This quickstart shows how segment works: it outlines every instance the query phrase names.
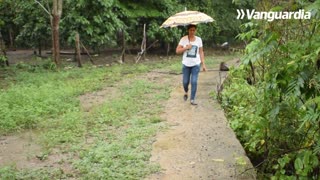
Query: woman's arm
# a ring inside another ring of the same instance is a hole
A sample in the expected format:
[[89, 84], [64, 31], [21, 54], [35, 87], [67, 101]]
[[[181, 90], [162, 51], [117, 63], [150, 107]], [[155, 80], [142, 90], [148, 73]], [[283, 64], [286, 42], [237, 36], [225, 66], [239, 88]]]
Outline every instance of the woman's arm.
[[206, 71], [206, 67], [205, 63], [204, 54], [203, 47], [200, 47], [199, 50], [200, 57], [201, 63], [203, 70], [204, 71]]
[[181, 46], [183, 45], [178, 45], [176, 49], [176, 53], [178, 54], [182, 54], [183, 53], [187, 50], [189, 50], [192, 46], [193, 45], [189, 44], [185, 47]]

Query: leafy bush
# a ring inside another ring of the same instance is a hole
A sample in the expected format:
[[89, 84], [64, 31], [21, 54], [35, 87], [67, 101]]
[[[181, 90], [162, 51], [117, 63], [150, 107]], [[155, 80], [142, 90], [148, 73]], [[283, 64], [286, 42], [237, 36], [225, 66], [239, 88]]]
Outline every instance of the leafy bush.
[[[246, 48], [246, 54], [242, 60], [242, 65], [239, 69], [232, 71], [223, 93], [222, 103], [229, 117], [231, 126], [234, 130], [260, 173], [260, 178], [285, 179], [320, 179], [319, 163], [320, 159], [320, 105], [319, 96], [320, 74], [317, 65], [320, 53], [320, 31], [316, 30], [320, 23], [317, 18], [319, 14], [315, 13], [311, 21], [282, 20], [271, 22], [253, 21], [243, 26], [249, 31], [238, 36], [243, 39], [252, 41]], [[318, 12], [320, 3], [315, 2], [308, 7], [311, 11]], [[285, 3], [281, 6], [292, 6]]]

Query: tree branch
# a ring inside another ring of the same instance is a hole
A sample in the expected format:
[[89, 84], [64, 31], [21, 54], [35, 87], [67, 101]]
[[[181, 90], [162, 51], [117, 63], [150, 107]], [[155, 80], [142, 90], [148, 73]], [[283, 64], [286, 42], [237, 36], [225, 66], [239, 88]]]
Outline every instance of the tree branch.
[[58, 15], [61, 16], [62, 14], [63, 4], [63, 0], [58, 0]]
[[42, 5], [39, 1], [35, 0], [35, 3], [39, 4], [47, 14], [51, 17], [52, 17], [51, 13]]
[[46, 0], [47, 9], [49, 10], [53, 10], [52, 9], [49, 4], [49, 2], [50, 1]]

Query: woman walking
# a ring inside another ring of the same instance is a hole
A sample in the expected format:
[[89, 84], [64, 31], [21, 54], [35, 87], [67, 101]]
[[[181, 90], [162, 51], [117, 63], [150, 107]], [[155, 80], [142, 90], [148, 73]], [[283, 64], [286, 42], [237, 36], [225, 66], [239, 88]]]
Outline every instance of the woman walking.
[[182, 66], [183, 80], [183, 86], [185, 93], [183, 97], [186, 102], [188, 99], [188, 93], [190, 81], [191, 79], [191, 94], [190, 101], [191, 105], [197, 105], [196, 101], [195, 100], [197, 90], [197, 86], [198, 76], [202, 65], [203, 72], [204, 71], [206, 71], [206, 68], [204, 60], [204, 56], [202, 40], [201, 38], [195, 35], [196, 33], [196, 25], [189, 25], [187, 29], [188, 29], [188, 35], [185, 36], [181, 38], [179, 43], [176, 49], [176, 53], [179, 54], [183, 54], [182, 59], [183, 68]]

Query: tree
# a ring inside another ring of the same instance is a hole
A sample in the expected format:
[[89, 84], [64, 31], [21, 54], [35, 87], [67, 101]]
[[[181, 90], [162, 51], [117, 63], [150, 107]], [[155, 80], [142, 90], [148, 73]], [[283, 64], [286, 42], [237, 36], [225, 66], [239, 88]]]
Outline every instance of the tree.
[[3, 42], [1, 31], [0, 32], [0, 67], [5, 65], [8, 66], [9, 66], [9, 64], [6, 54], [6, 49], [4, 41]]
[[253, 0], [236, 0], [232, 1], [218, 0], [213, 1], [211, 0], [202, 0], [196, 1], [178, 0], [189, 10], [195, 10], [203, 12], [207, 14], [212, 17], [215, 21], [212, 23], [202, 25], [198, 32], [204, 40], [204, 43], [213, 44], [220, 44], [226, 41], [233, 42], [231, 41], [236, 41], [236, 37], [240, 32], [240, 26], [243, 21], [236, 19], [237, 15], [237, 8], [252, 8], [254, 4]]
[[62, 13], [63, 1], [64, 0], [53, 0], [52, 16], [50, 16], [51, 20], [52, 31], [53, 51], [53, 58], [56, 65], [60, 65], [60, 49], [59, 30], [59, 25]]
[[49, 16], [50, 18], [51, 29], [52, 33], [52, 48], [53, 60], [57, 66], [60, 66], [60, 47], [59, 30], [59, 26], [62, 13], [63, 4], [63, 0], [53, 0], [52, 3], [53, 4], [51, 12], [51, 14], [48, 9], [43, 6], [39, 1], [35, 0], [36, 4], [37, 2]]
[[14, 31], [17, 35], [15, 39], [16, 46], [31, 48], [38, 48], [39, 55], [41, 56], [42, 50], [47, 44], [51, 42], [50, 37], [48, 41], [48, 39], [51, 35], [50, 19], [47, 13], [41, 8], [34, 3], [23, 1], [16, 1], [16, 12], [13, 20], [12, 21], [19, 31]]
[[123, 20], [127, 26], [126, 27], [126, 33], [130, 34], [129, 43], [134, 45], [138, 44], [142, 41], [143, 25], [146, 24], [147, 26], [147, 43], [151, 44], [157, 40], [159, 40], [160, 48], [162, 49], [166, 49], [165, 46], [167, 47], [167, 51], [171, 48], [170, 44], [175, 44], [179, 39], [183, 28], [165, 29], [159, 27], [164, 21], [165, 19], [179, 11], [183, 11], [184, 7], [173, 0], [165, 0], [161, 1], [153, 0], [147, 0], [136, 2], [131, 1], [127, 0], [121, 0], [119, 5], [121, 14], [121, 20]]
[[[117, 32], [126, 25], [119, 19], [120, 14], [118, 5], [117, 1], [113, 0], [105, 1], [98, 1], [84, 0], [79, 2], [71, 0], [66, 0], [65, 3], [67, 8], [67, 12], [63, 18], [61, 22], [63, 38], [67, 40], [69, 44], [74, 44], [75, 33], [78, 32], [84, 44], [86, 44], [95, 50], [99, 50], [99, 48], [104, 47], [116, 47]], [[90, 9], [90, 11], [87, 10]]]
[[17, 28], [14, 22], [14, 20], [17, 14], [17, 4], [16, 2], [11, 0], [6, 0], [8, 1], [0, 1], [0, 25], [3, 38], [9, 48], [15, 48], [15, 37], [18, 33], [17, 32]]
[[[170, 16], [180, 11], [183, 11], [186, 6], [188, 10], [198, 10], [206, 13], [216, 19], [215, 23], [211, 23], [201, 26], [198, 32], [206, 43], [220, 43], [233, 38], [239, 30], [238, 25], [240, 21], [236, 19], [236, 8], [248, 5], [249, 0], [235, 0], [236, 4], [232, 4], [230, 1], [226, 2], [222, 0], [213, 1], [209, 0], [192, 1], [178, 0], [165, 0], [161, 1], [153, 0], [143, 0], [139, 1], [125, 0], [83, 0], [79, 1], [67, 0], [51, 0], [53, 1], [41, 0], [28, 1], [20, 0], [7, 0], [0, 4], [0, 16], [5, 25], [2, 29], [3, 35], [6, 42], [18, 43], [19, 47], [38, 47], [40, 53], [43, 45], [52, 43], [53, 57], [53, 61], [58, 64], [60, 63], [58, 49], [60, 49], [59, 41], [63, 47], [74, 46], [75, 37], [75, 33], [79, 31], [82, 43], [94, 50], [97, 50], [108, 47], [117, 47], [124, 44], [130, 46], [137, 47], [142, 41], [143, 24], [146, 24], [147, 38], [147, 43], [150, 44], [159, 39], [159, 43], [155, 45], [164, 49], [164, 46], [175, 45], [179, 39], [185, 32], [185, 28], [181, 27], [168, 30], [159, 28], [162, 23]], [[125, 43], [117, 41], [122, 33], [124, 38]], [[62, 17], [62, 11], [65, 13]], [[48, 38], [51, 34], [52, 38]]]

